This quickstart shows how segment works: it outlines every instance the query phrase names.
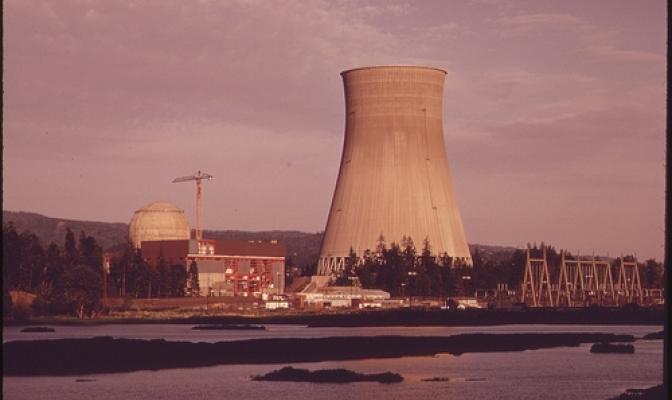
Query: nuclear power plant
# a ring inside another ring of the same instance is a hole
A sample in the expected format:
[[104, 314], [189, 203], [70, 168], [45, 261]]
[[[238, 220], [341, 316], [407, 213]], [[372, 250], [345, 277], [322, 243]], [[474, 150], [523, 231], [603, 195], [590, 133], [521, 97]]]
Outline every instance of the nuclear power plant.
[[343, 270], [345, 259], [352, 248], [360, 257], [366, 249], [374, 250], [381, 235], [388, 242], [400, 243], [403, 237], [411, 237], [417, 244], [428, 238], [434, 255], [445, 254], [467, 265], [472, 265], [471, 258], [453, 188], [444, 142], [442, 112], [445, 71], [436, 68], [409, 66], [385, 66], [360, 68], [342, 72], [346, 107], [345, 139], [338, 177], [319, 258], [318, 275], [328, 275]]

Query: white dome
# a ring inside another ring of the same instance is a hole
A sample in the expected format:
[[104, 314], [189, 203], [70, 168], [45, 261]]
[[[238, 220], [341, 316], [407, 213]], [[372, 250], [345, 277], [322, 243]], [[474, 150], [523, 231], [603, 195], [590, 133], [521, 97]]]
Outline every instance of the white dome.
[[177, 240], [186, 240], [190, 239], [191, 229], [183, 210], [169, 202], [158, 201], [149, 204], [136, 211], [129, 225], [129, 238], [135, 247], [139, 248], [142, 241]]

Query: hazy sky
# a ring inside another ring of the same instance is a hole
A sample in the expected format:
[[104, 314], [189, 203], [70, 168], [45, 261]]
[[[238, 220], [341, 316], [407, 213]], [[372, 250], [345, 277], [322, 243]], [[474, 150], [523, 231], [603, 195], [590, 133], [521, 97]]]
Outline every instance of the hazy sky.
[[485, 1], [93, 1], [4, 1], [4, 6], [3, 209], [35, 212], [62, 218], [128, 222], [136, 209], [155, 200], [168, 200], [185, 209], [193, 226], [194, 184], [172, 184], [171, 179], [203, 170], [216, 176], [204, 186], [205, 229], [293, 229], [314, 232], [324, 229], [339, 166], [344, 130], [344, 101], [340, 72], [353, 67], [393, 64], [427, 65], [447, 69], [443, 133], [468, 242], [518, 246], [542, 240], [561, 248], [614, 255], [635, 252], [641, 257], [662, 257], [664, 232], [665, 71], [666, 7], [665, 1]]

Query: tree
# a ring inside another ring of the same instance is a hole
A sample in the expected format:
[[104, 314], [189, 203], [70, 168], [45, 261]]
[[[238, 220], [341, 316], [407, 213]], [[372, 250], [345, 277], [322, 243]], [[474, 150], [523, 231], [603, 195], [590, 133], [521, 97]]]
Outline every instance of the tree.
[[520, 249], [516, 249], [508, 262], [504, 266], [505, 274], [507, 278], [507, 282], [510, 288], [518, 288], [523, 280], [523, 276], [525, 268], [525, 264], [526, 260], [525, 251]]
[[18, 234], [13, 224], [11, 223], [7, 225], [3, 225], [3, 292], [7, 293], [11, 290], [21, 290], [33, 292], [40, 283], [42, 271], [44, 267], [44, 251], [36, 235], [28, 231]]
[[93, 271], [102, 272], [103, 264], [102, 248], [97, 243], [96, 239], [91, 236], [87, 236], [83, 230], [80, 234], [78, 252], [79, 250], [79, 262], [85, 265], [92, 267]]
[[63, 282], [65, 267], [63, 258], [57, 245], [52, 241], [46, 251], [46, 260], [40, 283], [37, 289], [37, 297], [33, 303], [33, 309], [38, 314], [55, 314], [67, 312], [65, 305], [64, 294], [64, 282]]
[[138, 298], [148, 296], [148, 292], [150, 279], [150, 275], [145, 262], [139, 249], [130, 251], [129, 257], [127, 263], [121, 265], [122, 269], [125, 265], [125, 271], [122, 276], [125, 295]]
[[444, 295], [452, 297], [457, 297], [464, 296], [464, 290], [463, 281], [459, 275], [457, 269], [453, 268], [454, 262], [453, 258], [446, 254], [443, 254], [440, 261]]
[[355, 275], [356, 268], [358, 263], [358, 259], [357, 255], [352, 247], [350, 247], [348, 256], [345, 258], [344, 267], [344, 271], [343, 275], [347, 278], [347, 277], [351, 277]]
[[432, 296], [443, 296], [443, 279], [440, 268], [436, 262], [436, 258], [432, 256], [430, 243], [427, 237], [423, 242], [423, 247], [419, 261], [417, 270], [418, 272], [418, 283], [419, 295]]
[[171, 289], [171, 284], [169, 274], [169, 269], [162, 255], [160, 255], [157, 268], [158, 280], [157, 297], [165, 297], [169, 296]]
[[175, 264], [170, 267], [169, 272], [170, 289], [169, 295], [176, 297], [181, 297], [185, 295], [185, 289], [187, 281], [187, 272], [185, 266], [179, 264]]
[[21, 245], [19, 237], [13, 224], [11, 223], [3, 226], [3, 238], [2, 242], [3, 250], [3, 269], [3, 293], [8, 295], [9, 291], [17, 288], [19, 284], [21, 271], [20, 265], [21, 263]]
[[422, 295], [422, 290], [419, 286], [418, 283], [422, 281], [421, 271], [416, 268], [417, 252], [412, 238], [403, 236], [402, 238], [400, 250], [401, 250], [401, 258], [397, 272], [400, 284], [407, 288], [407, 295]]
[[20, 245], [20, 278], [19, 287], [24, 291], [34, 292], [40, 282], [45, 260], [44, 251], [39, 240], [36, 235], [26, 230], [19, 235]]
[[82, 319], [87, 315], [94, 315], [100, 306], [101, 282], [100, 274], [95, 271], [89, 266], [80, 264], [66, 270], [63, 277], [64, 283], [64, 299], [71, 312]]
[[290, 255], [285, 258], [285, 283], [286, 287], [292, 284], [293, 281], [295, 276], [296, 267], [294, 263], [293, 259], [291, 255]]
[[156, 267], [155, 267], [144, 262], [140, 265], [142, 265], [147, 281], [147, 291], [146, 297], [149, 299], [153, 297], [158, 297], [160, 286], [160, 280], [159, 273]]
[[405, 288], [408, 278], [407, 271], [403, 270], [402, 259], [402, 254], [400, 248], [396, 243], [392, 242], [389, 249], [383, 253], [383, 263], [380, 269], [380, 275], [383, 287], [383, 289], [389, 292], [394, 296], [403, 296], [405, 293]]
[[642, 271], [643, 273], [642, 279], [645, 286], [649, 288], [662, 288], [663, 284], [663, 268], [662, 263], [657, 262], [655, 259], [649, 259], [645, 261]]
[[64, 249], [64, 258], [66, 267], [76, 266], [79, 262], [79, 252], [76, 245], [74, 234], [68, 227], [66, 233]]
[[363, 254], [362, 258], [362, 262], [360, 266], [356, 269], [356, 273], [363, 287], [371, 288], [373, 287], [377, 287], [379, 265], [375, 256], [371, 252], [370, 250], [366, 250]]
[[190, 290], [190, 294], [193, 296], [199, 295], [200, 291], [199, 283], [198, 268], [196, 261], [192, 260], [190, 264], [187, 276], [187, 286]]

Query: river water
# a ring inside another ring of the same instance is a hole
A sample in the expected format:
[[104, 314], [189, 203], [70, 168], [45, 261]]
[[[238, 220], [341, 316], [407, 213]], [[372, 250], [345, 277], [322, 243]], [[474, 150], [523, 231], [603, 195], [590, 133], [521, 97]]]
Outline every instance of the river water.
[[[324, 399], [426, 399], [607, 399], [623, 392], [628, 388], [646, 388], [662, 382], [663, 341], [639, 341], [635, 342], [635, 354], [593, 354], [589, 352], [590, 345], [518, 352], [472, 353], [455, 356], [442, 354], [435, 357], [412, 357], [312, 363], [292, 363], [293, 367], [310, 369], [345, 368], [364, 373], [391, 371], [404, 375], [404, 382], [390, 385], [376, 383], [324, 384], [252, 381], [249, 377], [282, 368], [286, 364], [252, 365], [231, 365], [197, 368], [66, 377], [3, 377], [3, 399], [166, 399]], [[661, 326], [536, 325], [507, 325], [487, 327], [422, 327], [310, 328], [294, 325], [267, 325], [267, 331], [193, 331], [190, 325], [149, 324], [141, 325], [55, 326], [55, 333], [21, 333], [18, 327], [3, 327], [3, 341], [54, 338], [108, 336], [131, 338], [201, 341], [241, 340], [253, 338], [396, 335], [433, 336], [480, 332], [495, 333], [536, 332], [595, 332], [629, 334], [640, 337], [647, 333], [662, 330]], [[450, 378], [443, 382], [428, 382], [422, 380], [435, 377]]]

